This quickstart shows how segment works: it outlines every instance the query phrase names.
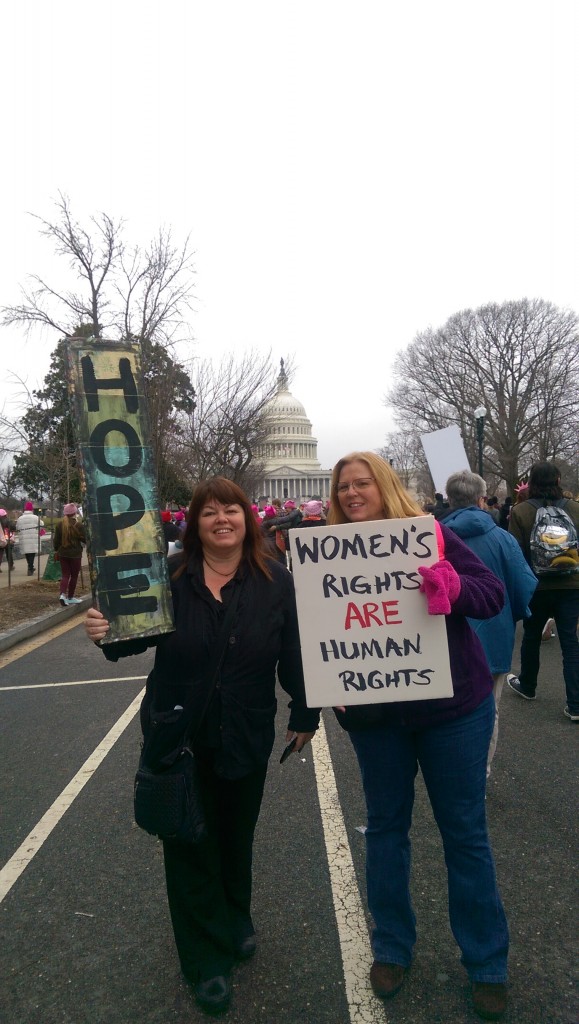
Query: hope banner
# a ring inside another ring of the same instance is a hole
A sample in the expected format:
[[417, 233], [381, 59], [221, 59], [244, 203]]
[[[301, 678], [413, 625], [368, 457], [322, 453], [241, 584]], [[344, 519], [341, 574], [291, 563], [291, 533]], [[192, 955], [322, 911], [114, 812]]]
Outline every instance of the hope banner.
[[73, 406], [83, 498], [83, 511], [87, 528], [87, 549], [93, 595], [96, 605], [112, 624], [105, 643], [169, 632], [174, 629], [172, 604], [153, 460], [150, 445], [138, 347], [129, 344], [69, 338], [66, 345], [69, 388]]
[[444, 616], [429, 616], [425, 595], [418, 591], [422, 580], [417, 568], [435, 564], [439, 557], [433, 516], [289, 530], [308, 707], [316, 707], [433, 699], [453, 696]]

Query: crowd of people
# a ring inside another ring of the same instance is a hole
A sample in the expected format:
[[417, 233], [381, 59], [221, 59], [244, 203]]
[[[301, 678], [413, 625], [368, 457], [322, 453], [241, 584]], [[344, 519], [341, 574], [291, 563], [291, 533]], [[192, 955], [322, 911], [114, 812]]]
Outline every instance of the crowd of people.
[[[486, 784], [497, 745], [499, 704], [505, 683], [515, 695], [529, 702], [536, 698], [541, 643], [551, 620], [560, 638], [566, 696], [564, 716], [579, 722], [579, 649], [577, 639], [579, 604], [579, 502], [562, 492], [559, 469], [552, 463], [537, 463], [509, 501], [489, 497], [483, 477], [466, 470], [452, 474], [433, 502], [421, 506], [402, 485], [390, 464], [373, 452], [344, 455], [333, 469], [330, 499], [273, 501], [260, 507], [232, 482], [219, 476], [196, 485], [189, 508], [160, 512], [175, 615], [174, 633], [106, 644], [109, 624], [95, 607], [86, 613], [85, 631], [111, 661], [155, 647], [155, 658], [140, 713], [144, 743], [154, 745], [160, 765], [177, 736], [197, 721], [193, 742], [208, 827], [207, 837], [196, 845], [164, 838], [163, 847], [168, 906], [181, 968], [203, 1010], [216, 1015], [229, 1007], [233, 965], [254, 955], [258, 941], [252, 915], [252, 849], [274, 737], [277, 681], [290, 698], [286, 738], [299, 751], [314, 738], [322, 709], [307, 707], [289, 541], [292, 530], [434, 515], [438, 561], [419, 570], [421, 598], [429, 614], [444, 616], [453, 696], [438, 699], [393, 701], [333, 708], [338, 721], [348, 734], [359, 765], [367, 809], [366, 884], [372, 922], [370, 984], [379, 999], [393, 998], [407, 980], [416, 941], [416, 916], [411, 897], [411, 829], [416, 774], [420, 768], [445, 852], [449, 922], [470, 982], [473, 1008], [482, 1019], [499, 1020], [507, 1008], [508, 925], [497, 882], [486, 818]], [[68, 503], [54, 531], [54, 550], [62, 568], [60, 603], [73, 603], [85, 534], [76, 504]], [[31, 573], [41, 522], [30, 506], [15, 525]], [[511, 672], [516, 625], [523, 622], [519, 672]], [[536, 525], [554, 514], [564, 526], [554, 534]], [[0, 508], [0, 556], [11, 526]], [[210, 685], [216, 650], [222, 647], [216, 687]], [[568, 545], [561, 555], [560, 533], [567, 528]]]
[[[73, 501], [64, 505], [62, 518], [54, 522], [52, 538], [53, 560], [59, 564], [61, 570], [59, 592], [59, 602], [63, 607], [80, 603], [80, 599], [74, 596], [81, 567], [83, 549], [86, 544], [86, 535], [79, 508]], [[15, 550], [16, 544], [19, 555], [23, 555], [26, 563], [27, 576], [34, 576], [38, 568], [36, 561], [41, 552], [42, 538], [46, 536], [45, 522], [34, 508], [32, 501], [26, 501], [22, 512], [14, 521], [5, 509], [0, 509], [0, 573], [4, 557], [11, 573], [15, 568]]]
[[[488, 513], [496, 524], [500, 526], [506, 531], [508, 530], [513, 500], [508, 494], [501, 503], [497, 495], [487, 495], [485, 486], [484, 500], [481, 508]], [[437, 521], [447, 516], [451, 509], [448, 493], [446, 497], [440, 492], [435, 492], [434, 501], [427, 501], [423, 507], [425, 512], [433, 514]], [[516, 489], [516, 500], [521, 501], [526, 499], [528, 488], [528, 484], [521, 484]]]
[[[523, 700], [535, 701], [540, 661], [541, 643], [558, 635], [561, 647], [566, 700], [563, 715], [573, 722], [579, 722], [579, 647], [577, 637], [579, 609], [579, 555], [576, 547], [579, 530], [579, 502], [562, 489], [560, 468], [553, 462], [539, 462], [531, 467], [528, 479], [516, 487], [514, 499], [507, 497], [501, 505], [487, 496], [485, 481], [475, 473], [463, 472], [450, 477], [446, 486], [447, 499], [440, 495], [442, 508], [427, 506], [438, 521], [455, 530], [503, 581], [512, 613], [482, 625], [472, 624], [481, 637], [487, 658], [495, 677], [496, 727], [490, 749], [489, 768], [496, 745], [498, 722], [498, 705], [504, 683]], [[519, 672], [511, 671], [515, 623], [521, 620], [523, 632]], [[559, 509], [559, 520], [544, 528], [544, 544], [534, 525], [541, 520], [538, 510]], [[562, 557], [558, 540], [567, 530], [569, 550]], [[547, 552], [541, 565], [540, 550], [543, 545]], [[549, 546], [556, 559], [549, 564]], [[498, 520], [492, 514], [498, 510]]]
[[[299, 750], [315, 735], [320, 710], [306, 705], [296, 606], [288, 547], [290, 530], [420, 516], [432, 512], [437, 522], [438, 562], [420, 572], [427, 611], [445, 616], [453, 696], [434, 700], [379, 703], [333, 708], [339, 723], [349, 734], [359, 765], [367, 807], [366, 870], [368, 901], [373, 921], [370, 984], [378, 998], [393, 998], [407, 979], [416, 940], [416, 918], [410, 895], [410, 836], [416, 772], [420, 767], [445, 851], [450, 924], [470, 981], [474, 1011], [484, 1019], [500, 1019], [507, 1006], [508, 928], [496, 877], [485, 812], [486, 783], [497, 744], [499, 699], [506, 679], [517, 695], [533, 700], [538, 668], [538, 647], [547, 615], [554, 617], [562, 641], [568, 717], [577, 722], [577, 625], [579, 574], [572, 571], [544, 582], [533, 570], [529, 536], [538, 508], [559, 502], [579, 529], [579, 503], [562, 496], [558, 468], [549, 463], [533, 466], [528, 483], [517, 490], [515, 503], [489, 500], [484, 479], [466, 470], [451, 476], [431, 507], [423, 507], [406, 491], [390, 465], [373, 452], [355, 452], [339, 460], [334, 469], [329, 503], [316, 497], [299, 504], [290, 499], [258, 507], [233, 483], [219, 477], [196, 486], [175, 553], [169, 560], [176, 624], [175, 633], [154, 639], [105, 644], [109, 625], [94, 608], [85, 617], [86, 632], [112, 660], [156, 645], [155, 665], [148, 681], [140, 716], [145, 744], [167, 714], [194, 721], [208, 686], [204, 671], [230, 605], [233, 616], [218, 692], [214, 693], [194, 744], [211, 828], [207, 841], [192, 847], [175, 840], [163, 841], [168, 902], [182, 972], [193, 985], [198, 1004], [209, 1013], [222, 1013], [230, 1003], [232, 966], [255, 953], [257, 939], [251, 913], [252, 845], [273, 738], [276, 676], [291, 698], [287, 735]], [[517, 622], [524, 620], [522, 672], [509, 675]], [[175, 527], [174, 516], [164, 515], [165, 525]]]

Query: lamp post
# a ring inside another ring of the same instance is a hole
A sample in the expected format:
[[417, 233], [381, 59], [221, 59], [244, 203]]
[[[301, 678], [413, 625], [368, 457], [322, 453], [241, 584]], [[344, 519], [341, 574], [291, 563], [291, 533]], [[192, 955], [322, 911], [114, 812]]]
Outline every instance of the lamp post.
[[483, 477], [483, 452], [484, 430], [484, 425], [486, 413], [485, 407], [480, 406], [475, 409], [474, 414], [476, 422], [477, 431], [478, 453], [478, 472], [479, 476]]

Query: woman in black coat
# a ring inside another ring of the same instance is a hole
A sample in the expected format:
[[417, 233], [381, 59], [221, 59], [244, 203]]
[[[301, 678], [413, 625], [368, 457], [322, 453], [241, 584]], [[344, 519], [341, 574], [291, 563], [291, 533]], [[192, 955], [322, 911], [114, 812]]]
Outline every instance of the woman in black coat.
[[[274, 735], [276, 674], [291, 699], [287, 738], [297, 734], [296, 751], [310, 741], [319, 722], [319, 711], [306, 706], [292, 574], [268, 556], [248, 499], [236, 484], [219, 477], [200, 483], [193, 494], [183, 538], [183, 551], [169, 560], [176, 631], [156, 638], [156, 656], [141, 710], [141, 722], [145, 739], [150, 731], [150, 713], [184, 707], [191, 721], [199, 717], [207, 690], [206, 671], [226, 608], [236, 590], [240, 592], [219, 681], [194, 743], [208, 823], [208, 838], [193, 846], [171, 840], [163, 843], [168, 898], [176, 943], [184, 976], [193, 984], [198, 1002], [209, 1013], [226, 1010], [230, 997], [230, 972], [236, 959], [246, 959], [255, 953], [256, 941], [251, 913], [252, 847]], [[105, 655], [111, 660], [146, 649], [147, 639], [104, 645]], [[99, 611], [92, 608], [84, 621], [89, 638], [102, 642], [109, 626]]]

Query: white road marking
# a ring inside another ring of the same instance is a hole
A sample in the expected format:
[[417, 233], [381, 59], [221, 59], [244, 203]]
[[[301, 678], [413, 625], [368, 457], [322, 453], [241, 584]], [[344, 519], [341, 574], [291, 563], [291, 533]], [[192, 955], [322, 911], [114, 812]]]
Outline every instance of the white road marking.
[[104, 678], [100, 679], [94, 679], [66, 682], [60, 682], [40, 684], [24, 684], [0, 687], [0, 692], [19, 690], [28, 690], [40, 688], [48, 688], [89, 685], [101, 683], [114, 683], [126, 681], [140, 681], [147, 678], [146, 674], [137, 676]]
[[339, 800], [334, 772], [323, 721], [322, 721], [312, 744], [312, 748], [329, 869], [334, 907], [342, 956], [346, 995], [348, 1003], [351, 1024], [385, 1024], [386, 1019], [383, 1003], [373, 995], [369, 981], [369, 969], [373, 958], [370, 945], [368, 928], [359, 892], [344, 820]]
[[[372, 957], [367, 924], [359, 892], [323, 721], [320, 721], [312, 749], [330, 875], [332, 894], [342, 957], [346, 994], [351, 1024], [386, 1024], [383, 1004], [373, 995], [368, 978]], [[144, 688], [136, 697], [0, 872], [0, 904], [137, 713], [144, 693]], [[120, 682], [121, 678], [106, 679], [0, 688], [8, 690], [92, 684], [101, 682]], [[121, 677], [128, 681], [143, 680], [145, 676]]]
[[86, 784], [91, 778], [101, 763], [138, 712], [145, 691], [142, 689], [79, 770], [14, 854], [0, 871], [0, 904]]

